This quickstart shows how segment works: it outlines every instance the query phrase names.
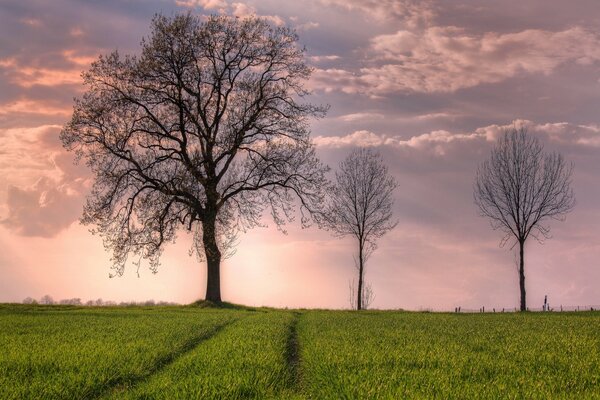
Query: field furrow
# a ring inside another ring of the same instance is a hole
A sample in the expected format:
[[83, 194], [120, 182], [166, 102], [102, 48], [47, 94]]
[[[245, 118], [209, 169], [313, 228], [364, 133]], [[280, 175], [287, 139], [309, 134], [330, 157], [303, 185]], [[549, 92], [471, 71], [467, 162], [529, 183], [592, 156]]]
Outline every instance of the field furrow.
[[192, 351], [187, 353], [175, 362], [134, 389], [114, 396], [120, 399], [240, 399], [289, 398], [293, 398], [293, 380], [287, 361], [290, 326], [294, 323], [296, 316], [290, 312], [257, 312], [226, 327], [216, 336], [202, 343]]
[[295, 311], [264, 309], [203, 309], [196, 307], [102, 308], [46, 307], [0, 305], [0, 399], [7, 399], [331, 399], [387, 399], [408, 398], [479, 399], [517, 398], [538, 399], [600, 399], [600, 313], [439, 314], [378, 311]]
[[240, 312], [222, 311], [191, 312], [186, 309], [96, 309], [20, 308], [18, 313], [0, 313], [0, 342], [2, 349], [0, 353], [0, 399], [60, 399], [95, 398], [117, 387], [126, 387], [155, 372], [203, 339], [215, 333], [218, 328], [239, 318]]

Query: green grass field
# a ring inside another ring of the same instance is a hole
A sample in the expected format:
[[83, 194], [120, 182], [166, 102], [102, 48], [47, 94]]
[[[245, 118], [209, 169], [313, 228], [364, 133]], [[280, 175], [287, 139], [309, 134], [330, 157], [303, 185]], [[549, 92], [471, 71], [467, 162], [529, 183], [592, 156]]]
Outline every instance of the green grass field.
[[570, 398], [575, 399], [600, 398], [600, 313], [448, 314], [377, 311], [359, 312], [180, 307], [85, 308], [79, 307], [2, 305], [0, 311], [0, 399], [112, 399], [234, 399], [238, 398], [297, 399], [507, 398], [524, 399]]

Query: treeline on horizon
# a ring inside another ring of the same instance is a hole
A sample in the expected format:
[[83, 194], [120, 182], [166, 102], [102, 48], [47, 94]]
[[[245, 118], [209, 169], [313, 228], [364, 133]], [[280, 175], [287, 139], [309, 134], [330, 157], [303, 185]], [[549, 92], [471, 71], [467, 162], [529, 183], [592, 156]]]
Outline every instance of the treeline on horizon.
[[142, 301], [123, 301], [119, 302], [108, 300], [104, 300], [101, 298], [93, 299], [83, 302], [81, 298], [71, 298], [56, 300], [50, 295], [44, 295], [38, 300], [31, 297], [26, 297], [22, 302], [23, 304], [32, 305], [61, 305], [84, 306], [120, 306], [124, 307], [129, 306], [177, 306], [181, 303], [162, 301], [156, 301], [153, 299]]

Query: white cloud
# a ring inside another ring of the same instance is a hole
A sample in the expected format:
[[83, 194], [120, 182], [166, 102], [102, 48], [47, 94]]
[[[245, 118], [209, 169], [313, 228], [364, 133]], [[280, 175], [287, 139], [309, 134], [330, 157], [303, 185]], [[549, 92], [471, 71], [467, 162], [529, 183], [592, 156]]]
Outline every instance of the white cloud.
[[436, 112], [432, 113], [422, 114], [411, 117], [405, 118], [407, 119], [411, 119], [419, 121], [422, 121], [438, 119], [454, 119], [461, 116], [462, 115], [458, 113]]
[[446, 147], [451, 143], [478, 140], [485, 141], [485, 136], [478, 133], [470, 133], [466, 134], [458, 133], [453, 133], [443, 130], [438, 130], [404, 139], [398, 136], [390, 136], [379, 134], [364, 130], [360, 130], [344, 136], [331, 136], [327, 137], [319, 136], [314, 138], [315, 144], [320, 147], [325, 148], [360, 147], [378, 147], [383, 146], [395, 148], [407, 148], [429, 151], [437, 155], [442, 155], [446, 154]]
[[432, 150], [440, 156], [446, 153], [445, 148], [451, 144], [479, 141], [483, 143], [495, 141], [506, 129], [524, 127], [531, 133], [545, 138], [552, 142], [580, 146], [589, 146], [600, 147], [600, 125], [578, 125], [565, 122], [539, 124], [532, 121], [518, 119], [509, 124], [503, 125], [494, 124], [478, 128], [471, 132], [450, 132], [446, 130], [437, 130], [406, 138], [375, 133], [367, 130], [360, 130], [343, 136], [318, 136], [314, 138], [314, 143], [321, 148], [362, 147], [370, 147], [387, 146], [399, 148], [408, 148], [428, 150]]
[[435, 14], [431, 1], [425, 0], [420, 1], [412, 0], [320, 0], [321, 3], [327, 6], [333, 5], [351, 11], [358, 11], [379, 20], [399, 19], [403, 22], [404, 26], [412, 28], [429, 25]]
[[259, 15], [254, 7], [249, 5], [245, 3], [237, 2], [231, 3], [230, 12], [233, 16], [242, 18], [256, 15], [268, 21], [277, 26], [284, 26], [285, 22], [280, 16], [274, 15]]
[[360, 113], [355, 113], [342, 115], [336, 118], [338, 119], [345, 122], [353, 122], [357, 121], [366, 120], [380, 119], [385, 117], [384, 114], [372, 112], [358, 112]]
[[19, 235], [49, 237], [68, 227], [81, 213], [84, 194], [90, 186], [89, 173], [85, 167], [73, 165], [73, 156], [62, 149], [58, 136], [61, 127], [57, 125], [44, 125], [39, 127], [25, 128], [0, 129], [0, 199], [2, 203], [0, 219], [1, 224]]
[[319, 27], [321, 25], [317, 22], [311, 21], [308, 21], [308, 22], [297, 25], [296, 24], [296, 29], [299, 31], [306, 31], [311, 29], [315, 29]]
[[[372, 39], [372, 49], [379, 58], [395, 62], [381, 67], [367, 68], [363, 70], [363, 79], [377, 86], [381, 91], [399, 90], [408, 90], [426, 92], [440, 92], [451, 91], [484, 83], [498, 82], [523, 72], [549, 74], [560, 64], [570, 61], [582, 64], [587, 64], [600, 60], [600, 37], [581, 28], [573, 28], [559, 32], [554, 32], [532, 29], [510, 34], [487, 33], [482, 35], [471, 35], [457, 27], [432, 27], [418, 35], [407, 31], [400, 31], [392, 35], [381, 35]], [[393, 77], [389, 80], [381, 78], [384, 73]]]
[[34, 185], [23, 188], [9, 185], [7, 193], [7, 204], [8, 214], [7, 218], [0, 220], [0, 223], [16, 233], [25, 236], [51, 237], [69, 226], [76, 221], [81, 213], [83, 201], [80, 193], [82, 181], [68, 184], [58, 182], [48, 178], [40, 178]]
[[81, 72], [89, 67], [96, 57], [78, 53], [75, 49], [71, 49], [61, 51], [61, 59], [57, 57], [56, 61], [66, 63], [69, 66], [59, 67], [48, 67], [40, 62], [36, 65], [26, 65], [13, 58], [0, 59], [0, 74], [4, 74], [8, 81], [21, 87], [30, 88], [37, 85], [42, 86], [53, 86], [82, 84]]
[[336, 119], [345, 122], [368, 121], [379, 120], [383, 119], [396, 121], [409, 122], [419, 122], [444, 119], [455, 119], [462, 116], [460, 113], [440, 112], [436, 112], [424, 114], [410, 115], [386, 115], [380, 112], [359, 112], [357, 113], [353, 113], [341, 115], [335, 118]]
[[0, 107], [0, 116], [4, 116], [16, 114], [26, 114], [52, 116], [68, 116], [72, 111], [70, 107], [63, 107], [54, 105], [50, 102], [46, 101], [37, 101], [24, 98], [3, 104]]
[[514, 33], [502, 34], [491, 32], [479, 35], [471, 34], [458, 27], [431, 27], [420, 31], [401, 30], [393, 34], [375, 36], [370, 42], [371, 66], [364, 66], [353, 72], [343, 69], [328, 69], [315, 71], [314, 86], [326, 91], [338, 90], [347, 93], [364, 93], [371, 96], [379, 96], [396, 92], [450, 92], [487, 83], [496, 83], [521, 74], [539, 74], [550, 75], [559, 65], [569, 62], [586, 65], [600, 61], [600, 36], [577, 26], [560, 32], [531, 29]]
[[322, 69], [316, 68], [313, 73], [307, 86], [313, 90], [318, 90], [327, 92], [340, 91], [349, 94], [354, 94], [368, 91], [367, 90], [367, 86], [362, 80], [360, 76], [344, 69], [336, 68]]
[[195, 7], [199, 6], [207, 10], [219, 10], [217, 11], [225, 10], [228, 6], [226, 0], [175, 0], [175, 3], [180, 6], [189, 7]]
[[309, 56], [308, 58], [311, 62], [316, 63], [328, 62], [333, 61], [339, 60], [341, 57], [337, 55], [323, 55], [319, 56]]
[[264, 19], [277, 26], [284, 26], [285, 22], [284, 19], [277, 15], [259, 15], [255, 7], [246, 3], [240, 2], [233, 2], [230, 4], [225, 0], [175, 0], [176, 4], [183, 7], [187, 7], [191, 8], [196, 7], [201, 7], [206, 10], [214, 10], [221, 14], [227, 14], [242, 18], [256, 15]]
[[384, 145], [386, 142], [386, 137], [366, 130], [360, 130], [344, 136], [316, 136], [313, 141], [317, 146], [322, 147], [337, 148], [349, 146], [362, 147], [374, 147]]

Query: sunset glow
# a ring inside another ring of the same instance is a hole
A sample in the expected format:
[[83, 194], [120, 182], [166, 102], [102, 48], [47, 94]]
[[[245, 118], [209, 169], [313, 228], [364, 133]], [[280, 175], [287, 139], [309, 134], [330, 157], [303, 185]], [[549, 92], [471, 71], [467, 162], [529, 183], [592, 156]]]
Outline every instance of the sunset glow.
[[[511, 1], [311, 0], [302, 2], [267, 0], [171, 0], [87, 2], [62, 0], [46, 2], [9, 0], [0, 4], [0, 302], [16, 302], [49, 294], [55, 299], [74, 298], [125, 301], [150, 299], [186, 303], [203, 298], [206, 286], [205, 265], [189, 254], [192, 238], [182, 229], [175, 244], [168, 245], [157, 274], [129, 263], [123, 277], [109, 278], [111, 253], [78, 220], [93, 177], [83, 161], [79, 165], [60, 143], [59, 133], [72, 114], [73, 100], [85, 91], [81, 74], [101, 55], [117, 49], [122, 54], [136, 54], [155, 14], [195, 13], [263, 16], [271, 25], [294, 27], [307, 51], [307, 62], [315, 69], [307, 86], [313, 92], [310, 102], [331, 105], [326, 118], [312, 122], [312, 137], [321, 160], [334, 169], [357, 146], [377, 149], [397, 182], [394, 212], [399, 224], [379, 240], [377, 249], [367, 263], [366, 278], [375, 293], [373, 308], [442, 310], [517, 307], [519, 298], [515, 248], [499, 246], [502, 235], [480, 216], [472, 198], [475, 172], [505, 128], [523, 127], [541, 140], [547, 151], [558, 151], [574, 166], [572, 183], [577, 204], [564, 222], [550, 221], [552, 238], [542, 244], [530, 239], [526, 250], [528, 303], [540, 308], [546, 294], [552, 305], [600, 305], [600, 232], [600, 8], [594, 0], [577, 1], [576, 5], [560, 1]], [[240, 236], [235, 254], [224, 262], [221, 276], [224, 301], [280, 307], [349, 308], [349, 285], [356, 273], [352, 238], [338, 238], [314, 226], [303, 230], [297, 222], [286, 227], [287, 235], [279, 231], [265, 212], [263, 228], [256, 228]]]

